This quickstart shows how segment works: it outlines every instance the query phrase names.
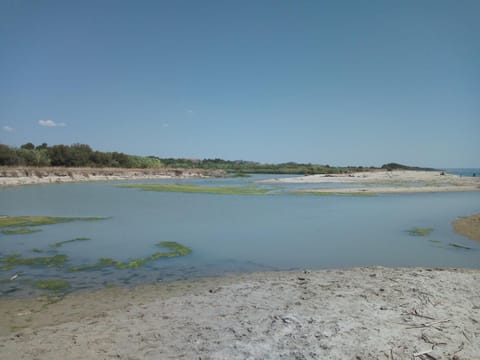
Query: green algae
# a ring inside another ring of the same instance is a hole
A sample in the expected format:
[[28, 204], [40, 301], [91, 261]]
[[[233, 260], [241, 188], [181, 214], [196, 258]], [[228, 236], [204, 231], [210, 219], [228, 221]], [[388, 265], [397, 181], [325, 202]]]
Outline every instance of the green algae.
[[169, 249], [169, 252], [156, 252], [149, 256], [141, 258], [132, 259], [126, 262], [118, 261], [111, 258], [102, 258], [97, 261], [97, 263], [90, 265], [69, 266], [68, 270], [75, 272], [80, 271], [99, 270], [110, 267], [114, 267], [121, 270], [128, 269], [137, 269], [142, 267], [149, 262], [163, 258], [169, 258], [189, 255], [193, 250], [176, 242], [170, 241], [165, 241], [163, 242], [159, 242], [156, 246]]
[[0, 228], [9, 228], [26, 227], [48, 225], [70, 222], [79, 221], [98, 221], [105, 220], [105, 218], [99, 217], [60, 217], [38, 216], [0, 216]]
[[47, 279], [43, 280], [38, 280], [33, 282], [32, 284], [35, 288], [43, 290], [55, 291], [55, 292], [67, 290], [71, 287], [70, 283], [62, 279]]
[[431, 228], [424, 228], [414, 227], [405, 231], [408, 231], [406, 232], [413, 236], [428, 236], [434, 230]]
[[122, 188], [138, 189], [146, 191], [171, 192], [196, 193], [218, 194], [227, 195], [261, 195], [269, 193], [272, 189], [263, 188], [256, 186], [216, 186], [218, 187], [210, 186], [202, 186], [182, 184], [132, 184], [128, 185], [118, 185]]
[[48, 267], [63, 268], [68, 260], [68, 257], [65, 255], [56, 255], [49, 257], [40, 257], [24, 258], [19, 254], [12, 254], [7, 256], [0, 259], [0, 263], [4, 263], [0, 268], [0, 269], [4, 270], [8, 270], [20, 266], [41, 266]]
[[64, 245], [65, 244], [76, 242], [84, 241], [88, 241], [92, 239], [91, 238], [83, 237], [78, 237], [80, 238], [76, 238], [69, 240], [62, 241], [58, 242], [50, 246], [52, 247], [56, 249], [57, 249]]
[[193, 251], [191, 249], [183, 245], [176, 242], [170, 241], [164, 241], [156, 244], [157, 246], [169, 249], [171, 250], [171, 253], [166, 253], [169, 254], [174, 253], [176, 257], [177, 256], [184, 256], [189, 254]]
[[15, 228], [17, 229], [6, 230], [2, 230], [1, 233], [7, 235], [8, 235], [29, 234], [39, 232], [43, 230], [39, 229], [21, 228]]

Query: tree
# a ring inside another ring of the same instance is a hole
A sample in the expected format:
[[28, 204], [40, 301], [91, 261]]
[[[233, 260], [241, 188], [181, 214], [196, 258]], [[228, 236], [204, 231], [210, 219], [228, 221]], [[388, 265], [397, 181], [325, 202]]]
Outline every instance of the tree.
[[27, 143], [22, 145], [21, 144], [21, 149], [30, 150], [34, 150], [35, 148], [34, 144], [30, 142]]

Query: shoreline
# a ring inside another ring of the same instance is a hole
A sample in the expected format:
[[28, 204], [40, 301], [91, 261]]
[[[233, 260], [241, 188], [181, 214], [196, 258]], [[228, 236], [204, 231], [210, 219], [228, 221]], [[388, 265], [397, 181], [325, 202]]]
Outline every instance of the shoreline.
[[149, 359], [183, 357], [187, 358], [236, 359], [253, 358], [360, 359], [411, 359], [413, 354], [425, 351], [437, 359], [476, 358], [480, 353], [480, 287], [480, 269], [441, 269], [368, 267], [362, 268], [260, 273], [247, 274], [155, 285], [147, 285], [128, 290], [115, 288], [69, 295], [59, 301], [48, 303], [47, 299], [21, 300], [0, 300], [1, 338], [0, 357], [30, 359], [136, 358]]
[[168, 168], [144, 169], [110, 168], [75, 168], [53, 167], [0, 167], [0, 187], [42, 184], [53, 184], [83, 182], [108, 181], [130, 180], [190, 178], [197, 177], [219, 177], [226, 176], [224, 172], [220, 170], [186, 169], [172, 169]]

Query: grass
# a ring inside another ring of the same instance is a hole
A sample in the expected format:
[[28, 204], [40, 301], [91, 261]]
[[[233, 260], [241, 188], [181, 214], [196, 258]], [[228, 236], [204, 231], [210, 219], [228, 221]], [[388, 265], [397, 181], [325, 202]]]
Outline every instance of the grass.
[[38, 280], [33, 282], [32, 285], [36, 288], [44, 290], [55, 291], [63, 291], [68, 289], [71, 287], [70, 283], [64, 280], [60, 279], [47, 279], [45, 280]]
[[91, 240], [91, 238], [81, 237], [73, 239], [58, 242], [51, 246], [56, 249], [57, 249], [66, 244], [74, 242], [87, 241]]
[[184, 246], [176, 242], [167, 241], [156, 244], [157, 246], [171, 250], [168, 252], [156, 252], [149, 256], [142, 258], [138, 258], [132, 259], [127, 262], [117, 261], [111, 258], [102, 258], [92, 265], [82, 265], [69, 267], [69, 270], [75, 272], [79, 271], [98, 270], [110, 267], [115, 267], [120, 270], [127, 269], [137, 269], [143, 267], [147, 263], [162, 258], [169, 258], [188, 255], [193, 251], [189, 248]]
[[272, 189], [262, 188], [255, 186], [219, 186], [215, 187], [180, 184], [133, 184], [129, 185], [119, 185], [119, 187], [124, 188], [140, 189], [146, 191], [171, 192], [196, 193], [218, 194], [227, 195], [260, 195], [269, 193]]
[[[8, 235], [29, 234], [39, 232], [42, 230], [40, 229], [22, 228], [18, 228], [16, 229], [6, 230], [2, 230], [1, 233], [7, 235]], [[0, 219], [1, 221], [1, 217]]]
[[26, 227], [47, 225], [70, 222], [77, 221], [98, 221], [103, 220], [106, 218], [96, 217], [60, 217], [38, 216], [0, 216], [0, 228], [9, 228]]
[[406, 232], [413, 236], [427, 236], [434, 230], [431, 228], [424, 228], [414, 227], [410, 229]]
[[0, 269], [4, 270], [8, 270], [14, 268], [18, 266], [39, 266], [50, 267], [63, 268], [68, 260], [68, 257], [65, 255], [56, 255], [49, 257], [40, 257], [24, 258], [19, 254], [12, 254], [7, 256], [0, 259], [0, 263], [4, 263], [0, 268]]

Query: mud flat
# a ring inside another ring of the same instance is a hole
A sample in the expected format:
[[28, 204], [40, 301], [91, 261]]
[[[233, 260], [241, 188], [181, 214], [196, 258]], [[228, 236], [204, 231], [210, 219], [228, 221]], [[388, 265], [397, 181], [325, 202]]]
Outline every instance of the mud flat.
[[220, 171], [210, 171], [199, 169], [170, 169], [166, 168], [150, 169], [133, 169], [111, 168], [71, 168], [49, 167], [42, 168], [26, 167], [0, 167], [0, 186], [11, 186], [37, 184], [62, 183], [93, 181], [124, 180], [160, 179], [179, 178], [202, 177], [224, 176], [224, 172]]
[[134, 289], [110, 289], [67, 296], [63, 299], [7, 300], [0, 301], [0, 359], [62, 359], [109, 358], [132, 359], [247, 359], [413, 359], [480, 359], [480, 269], [398, 269], [372, 267], [341, 270], [304, 271], [260, 273], [138, 287]]
[[[271, 179], [262, 181], [263, 183], [282, 184], [329, 184], [329, 187], [297, 190], [298, 193], [306, 192], [311, 193], [330, 194], [334, 193], [339, 194], [359, 194], [364, 193], [368, 194], [397, 193], [440, 192], [471, 191], [480, 191], [480, 177], [466, 177], [445, 173], [438, 171], [384, 171], [382, 170], [347, 174], [329, 175], [331, 174], [313, 175], [300, 177]], [[342, 185], [337, 187], [332, 184], [337, 184]]]

